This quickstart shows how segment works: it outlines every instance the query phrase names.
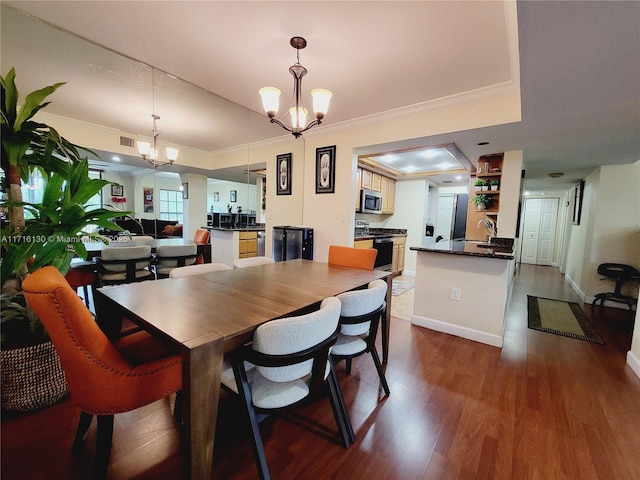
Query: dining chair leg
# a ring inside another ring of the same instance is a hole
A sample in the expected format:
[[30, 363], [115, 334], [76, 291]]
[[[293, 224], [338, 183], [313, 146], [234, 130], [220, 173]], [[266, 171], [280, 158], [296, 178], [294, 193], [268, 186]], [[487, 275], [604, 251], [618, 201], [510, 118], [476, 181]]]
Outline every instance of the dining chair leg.
[[330, 370], [329, 381], [333, 383], [338, 408], [344, 423], [349, 440], [351, 443], [355, 443], [356, 440], [354, 431], [346, 407], [337, 375], [336, 375], [333, 361], [330, 361]]
[[240, 397], [243, 399], [252, 434], [252, 447], [260, 480], [270, 480], [270, 476], [259, 428], [259, 424], [254, 406], [253, 407], [251, 392], [244, 367], [241, 360], [240, 362], [233, 361], [233, 369], [237, 387]]
[[176, 396], [174, 406], [174, 418], [177, 424], [181, 426], [183, 419], [183, 409], [184, 405], [183, 398], [183, 393], [181, 389], [180, 391], [176, 392]]
[[98, 421], [96, 451], [93, 474], [93, 480], [101, 480], [106, 479], [111, 451], [113, 432], [114, 415], [98, 415], [97, 419]]
[[84, 444], [84, 439], [93, 419], [93, 415], [85, 412], [81, 410], [77, 429], [73, 444], [73, 449], [76, 451], [82, 451]]
[[352, 359], [350, 358], [346, 358], [345, 361], [346, 362], [345, 365], [346, 374], [349, 375], [351, 374]]
[[390, 395], [390, 390], [386, 378], [385, 374], [383, 370], [377, 350], [375, 346], [371, 346], [370, 352], [372, 357], [380, 379], [382, 385], [386, 395]]
[[350, 431], [350, 428], [346, 425], [349, 421], [348, 417], [345, 417], [345, 412], [339, 400], [339, 394], [337, 390], [337, 383], [335, 378], [333, 378], [333, 374], [329, 374], [328, 382], [328, 386], [330, 393], [330, 401], [337, 428], [341, 438], [344, 448], [348, 448], [353, 441]]

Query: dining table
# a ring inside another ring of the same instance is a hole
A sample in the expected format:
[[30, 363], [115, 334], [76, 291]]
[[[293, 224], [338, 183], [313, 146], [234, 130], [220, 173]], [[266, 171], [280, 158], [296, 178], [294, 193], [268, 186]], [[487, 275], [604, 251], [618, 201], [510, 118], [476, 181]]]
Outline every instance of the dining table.
[[389, 322], [392, 286], [392, 273], [388, 271], [354, 269], [311, 260], [296, 259], [277, 263], [173, 279], [166, 279], [100, 288], [96, 293], [96, 310], [98, 323], [107, 333], [119, 329], [124, 316], [157, 337], [170, 343], [181, 353], [183, 361], [183, 439], [188, 457], [187, 462], [188, 476], [192, 479], [208, 479], [212, 477], [212, 464], [216, 422], [224, 354], [250, 342], [257, 327], [268, 321], [288, 316], [302, 314], [318, 308], [323, 299], [356, 289], [363, 288], [376, 279], [383, 279], [388, 283], [386, 316], [382, 319], [383, 329], [383, 349], [388, 348]]

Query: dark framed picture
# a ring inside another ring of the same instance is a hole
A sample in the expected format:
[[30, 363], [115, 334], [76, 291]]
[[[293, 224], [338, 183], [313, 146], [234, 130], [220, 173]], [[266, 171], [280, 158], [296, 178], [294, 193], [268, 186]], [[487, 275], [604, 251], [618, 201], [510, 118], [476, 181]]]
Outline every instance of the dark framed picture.
[[112, 184], [111, 187], [111, 196], [116, 197], [120, 197], [124, 196], [124, 192], [123, 185], [116, 184]]
[[581, 180], [579, 183], [574, 186], [573, 199], [573, 218], [572, 223], [575, 225], [580, 225], [583, 196], [585, 181]]
[[231, 190], [230, 193], [230, 202], [236, 202], [237, 200], [237, 191], [235, 190]]
[[188, 199], [189, 197], [188, 187], [188, 183], [182, 183], [182, 198], [184, 199]]
[[316, 194], [323, 193], [335, 193], [335, 164], [336, 146], [321, 147], [316, 149]]
[[292, 153], [277, 155], [276, 160], [277, 186], [276, 191], [277, 195], [291, 195], [291, 179]]

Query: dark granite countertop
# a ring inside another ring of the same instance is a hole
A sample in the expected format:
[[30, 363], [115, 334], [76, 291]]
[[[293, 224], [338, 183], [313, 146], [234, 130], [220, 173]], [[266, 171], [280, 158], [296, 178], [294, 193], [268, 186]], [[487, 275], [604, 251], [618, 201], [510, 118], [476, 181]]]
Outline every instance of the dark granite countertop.
[[407, 236], [407, 232], [406, 229], [395, 229], [375, 228], [371, 228], [368, 234], [364, 235], [356, 235], [353, 240], [366, 240], [373, 239], [380, 236]]
[[466, 240], [461, 240], [443, 241], [426, 246], [414, 247], [410, 247], [410, 250], [439, 253], [480, 257], [512, 260], [515, 258], [513, 252], [513, 246], [489, 245], [486, 241]]
[[227, 231], [231, 232], [236, 231], [265, 231], [265, 227], [263, 226], [252, 226], [232, 228], [215, 227], [207, 226], [200, 227], [204, 229], [205, 229], [221, 231]]

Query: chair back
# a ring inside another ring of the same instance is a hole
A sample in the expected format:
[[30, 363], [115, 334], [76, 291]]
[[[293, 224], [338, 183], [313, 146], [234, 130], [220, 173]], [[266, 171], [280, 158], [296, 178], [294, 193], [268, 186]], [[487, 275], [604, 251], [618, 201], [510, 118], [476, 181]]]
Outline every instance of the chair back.
[[195, 231], [193, 241], [197, 244], [205, 244], [209, 243], [210, 237], [210, 231], [208, 230], [203, 229], [199, 229]]
[[152, 236], [146, 235], [135, 235], [129, 236], [124, 235], [117, 237], [117, 241], [111, 241], [109, 245], [110, 248], [115, 247], [129, 247], [145, 245], [152, 247], [155, 245], [155, 240]]
[[223, 263], [209, 263], [207, 264], [201, 264], [193, 265], [182, 267], [172, 269], [169, 273], [169, 278], [180, 278], [193, 275], [197, 275], [215, 272], [230, 270], [233, 268]]
[[274, 260], [268, 257], [260, 256], [252, 257], [247, 258], [237, 259], [233, 261], [233, 268], [245, 268], [260, 265], [270, 264], [275, 263]]
[[[345, 335], [353, 336], [365, 334], [370, 331], [371, 320], [366, 316], [371, 313], [378, 311], [385, 303], [385, 299], [387, 291], [387, 283], [381, 279], [370, 282], [367, 289], [356, 290], [343, 293], [337, 296], [341, 302], [341, 333]], [[382, 310], [377, 313], [379, 319]], [[354, 319], [352, 323], [349, 318]]]
[[377, 250], [371, 248], [365, 249], [334, 245], [330, 245], [329, 249], [328, 264], [357, 268], [367, 270], [374, 270], [375, 262], [377, 255]]
[[151, 269], [152, 258], [151, 253], [151, 247], [147, 245], [140, 245], [129, 247], [119, 247], [113, 248], [109, 247], [102, 249], [101, 256], [96, 259], [98, 267], [99, 280], [101, 284], [108, 284], [127, 283], [154, 278], [154, 275]]
[[125, 359], [98, 326], [91, 313], [57, 269], [51, 266], [47, 266], [29, 275], [23, 282], [23, 290], [27, 303], [40, 318], [58, 354], [67, 382], [69, 391], [73, 399], [84, 411], [114, 413], [121, 411], [131, 410], [132, 399], [138, 395], [134, 383], [143, 381], [143, 373]]
[[[315, 363], [322, 381], [328, 372], [327, 367], [327, 360], [330, 345], [335, 342], [341, 306], [340, 301], [334, 297], [329, 297], [322, 302], [319, 310], [305, 315], [284, 318], [268, 322], [258, 327], [254, 334], [252, 349], [262, 354], [273, 356], [292, 355], [292, 357], [281, 366], [266, 366], [256, 358], [249, 359], [256, 367], [262, 376], [273, 382], [288, 382], [303, 378], [312, 372]], [[313, 355], [317, 348], [323, 348], [325, 352], [320, 352], [320, 357], [316, 356], [300, 363], [301, 358], [294, 355], [302, 353], [308, 357]], [[333, 336], [333, 341], [326, 345], [321, 345]]]
[[180, 267], [188, 266], [193, 264], [196, 262], [197, 252], [197, 244], [188, 244], [186, 245], [166, 245], [158, 246], [156, 250], [156, 257], [157, 261], [156, 266], [156, 271], [158, 274], [169, 275], [171, 270]]

